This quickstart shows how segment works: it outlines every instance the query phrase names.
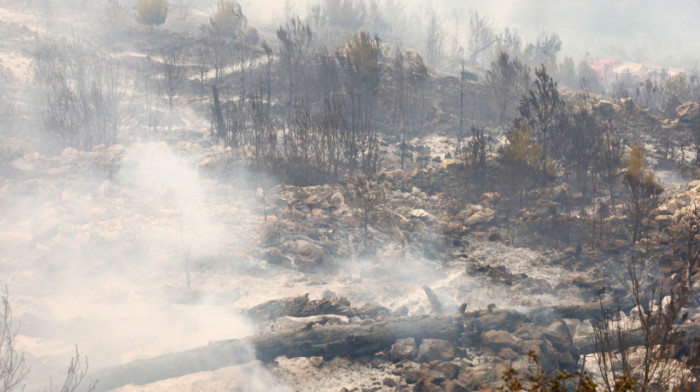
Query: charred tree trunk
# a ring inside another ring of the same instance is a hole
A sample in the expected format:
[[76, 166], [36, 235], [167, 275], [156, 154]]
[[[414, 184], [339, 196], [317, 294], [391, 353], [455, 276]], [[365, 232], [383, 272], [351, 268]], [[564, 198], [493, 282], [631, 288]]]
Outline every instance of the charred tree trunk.
[[[481, 331], [471, 331], [464, 325], [470, 325], [479, 312], [466, 314], [421, 316], [386, 319], [365, 324], [318, 324], [311, 322], [300, 328], [279, 330], [241, 339], [217, 341], [205, 346], [177, 353], [173, 353], [100, 370], [91, 375], [91, 383], [98, 379], [97, 391], [105, 391], [129, 384], [140, 385], [203, 371], [211, 371], [224, 367], [247, 363], [255, 360], [270, 362], [279, 356], [296, 357], [322, 356], [327, 359], [341, 356], [358, 357], [369, 356], [381, 351], [390, 349], [397, 339], [413, 337], [418, 343], [424, 339], [442, 339], [457, 343], [468, 334], [476, 338], [473, 343], [479, 345]], [[316, 305], [321, 314], [336, 313], [357, 314], [358, 310], [349, 311], [345, 304], [320, 301], [309, 301], [305, 296], [272, 301], [249, 315], [269, 320], [268, 314], [280, 317], [289, 313], [309, 315], [317, 313], [311, 309]], [[547, 323], [553, 318], [596, 318], [596, 306], [600, 312], [600, 304], [534, 310], [529, 319], [539, 323]], [[592, 337], [574, 339], [571, 354], [576, 355], [590, 354], [596, 350]], [[700, 325], [685, 325], [680, 329], [685, 332], [683, 340], [691, 342], [700, 335]], [[507, 324], [523, 318], [506, 317], [497, 325], [490, 325], [488, 329], [501, 330], [510, 329]], [[640, 329], [630, 332], [630, 345], [639, 345], [644, 342]]]
[[[585, 337], [574, 339], [574, 343], [573, 354], [581, 355], [585, 355], [593, 353], [597, 351], [596, 345], [593, 336]], [[678, 327], [678, 329], [684, 339], [675, 343], [686, 344], [693, 343], [695, 339], [700, 339], [700, 325], [692, 324], [686, 324]], [[644, 337], [642, 329], [635, 329], [630, 331], [626, 342], [627, 347], [645, 346]]]
[[322, 356], [329, 359], [338, 356], [362, 357], [390, 348], [397, 339], [412, 337], [418, 340], [429, 338], [442, 339], [454, 341], [460, 337], [463, 325], [458, 317], [443, 316], [439, 317], [417, 316], [372, 323], [367, 325], [352, 324], [348, 325], [316, 326], [310, 324], [298, 330], [273, 332], [242, 339], [213, 342], [206, 346], [138, 361], [105, 369], [94, 374], [93, 379], [99, 380], [96, 391], [105, 391], [129, 384], [143, 384], [202, 371], [208, 371], [258, 360], [265, 362], [270, 361], [281, 355], [290, 357], [311, 356]]

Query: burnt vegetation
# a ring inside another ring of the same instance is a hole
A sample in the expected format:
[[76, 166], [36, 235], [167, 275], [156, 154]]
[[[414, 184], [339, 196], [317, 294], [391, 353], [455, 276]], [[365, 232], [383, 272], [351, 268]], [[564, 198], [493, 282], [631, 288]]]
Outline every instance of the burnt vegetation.
[[[110, 54], [110, 45], [38, 35], [32, 57], [37, 99], [33, 109], [54, 151], [92, 151], [138, 139], [190, 137], [177, 112], [188, 109], [207, 122], [206, 140], [196, 142], [225, 157], [223, 165], [201, 165], [220, 179], [246, 172], [253, 180], [265, 227], [257, 257], [277, 266], [301, 270], [338, 267], [327, 260], [377, 255], [382, 242], [396, 243], [402, 256], [412, 251], [447, 266], [474, 240], [549, 253], [557, 266], [576, 274], [555, 289], [581, 289], [593, 315], [588, 343], [574, 340], [568, 331], [558, 346], [563, 316], [544, 325], [535, 313], [525, 316], [501, 309], [462, 310], [448, 323], [455, 349], [466, 357], [471, 346], [502, 360], [497, 379], [438, 380], [424, 374], [409, 384], [465, 390], [498, 386], [507, 391], [653, 391], [698, 389], [699, 349], [697, 334], [700, 267], [700, 213], [697, 207], [700, 172], [700, 80], [697, 70], [636, 76], [624, 72], [605, 82], [588, 63], [558, 58], [563, 42], [557, 34], [545, 34], [526, 44], [514, 29], [498, 30], [493, 22], [473, 10], [464, 18], [463, 37], [449, 37], [440, 18], [431, 12], [414, 51], [400, 37], [411, 29], [407, 22], [392, 27], [376, 2], [325, 0], [311, 7], [307, 16], [291, 15], [273, 29], [254, 26], [236, 0], [217, 0], [206, 21], [184, 33], [168, 30], [175, 2], [139, 0], [126, 12], [117, 0], [110, 3], [111, 30], [136, 34], [132, 49], [145, 55], [126, 60]], [[12, 314], [4, 295], [0, 343], [0, 377], [6, 391], [17, 389], [29, 370], [15, 348]], [[523, 275], [468, 260], [464, 272], [509, 285]], [[77, 351], [62, 391], [74, 391], [86, 376]], [[487, 327], [490, 317], [499, 331], [517, 336], [518, 344], [494, 343]], [[378, 341], [372, 354], [395, 349], [369, 327], [357, 329]], [[11, 124], [15, 108], [0, 94], [0, 122]], [[661, 180], [659, 172], [670, 172], [689, 183], [682, 188]], [[280, 239], [284, 231], [302, 233], [292, 246]], [[179, 2], [182, 24], [188, 20], [188, 2]], [[283, 208], [279, 206], [283, 194], [296, 195]], [[284, 226], [276, 220], [284, 214], [294, 223]], [[531, 337], [522, 325], [538, 324]]]

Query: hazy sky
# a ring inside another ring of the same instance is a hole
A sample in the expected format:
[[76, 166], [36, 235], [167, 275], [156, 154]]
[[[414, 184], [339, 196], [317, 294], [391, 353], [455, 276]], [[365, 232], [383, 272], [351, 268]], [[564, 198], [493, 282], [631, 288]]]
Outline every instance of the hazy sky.
[[[617, 0], [613, 1], [599, 0], [569, 0], [565, 1], [545, 0], [510, 0], [488, 1], [473, 1], [475, 8], [492, 15], [495, 22], [505, 26], [513, 26], [518, 28], [526, 39], [533, 39], [543, 30], [558, 33], [564, 42], [564, 50], [580, 58], [588, 51], [594, 58], [610, 54], [615, 47], [624, 48], [631, 56], [637, 47], [645, 50], [650, 60], [661, 61], [672, 55], [679, 61], [683, 57], [700, 57], [700, 0]], [[457, 2], [442, 0], [446, 7]]]
[[[434, 1], [416, 0], [406, 1], [396, 0], [409, 12], [436, 6], [446, 23], [444, 29], [451, 31], [455, 15], [466, 15], [470, 8], [476, 9], [481, 14], [489, 16], [498, 27], [516, 27], [525, 41], [533, 41], [542, 31], [558, 33], [562, 39], [564, 53], [573, 55], [578, 60], [588, 53], [593, 57], [622, 57], [621, 48], [631, 57], [641, 49], [646, 54], [647, 62], [688, 65], [691, 58], [700, 58], [700, 0], [483, 0], [438, 0]], [[308, 5], [318, 0], [240, 0], [245, 12], [254, 20], [273, 21], [285, 16], [285, 7], [293, 6], [303, 15]]]

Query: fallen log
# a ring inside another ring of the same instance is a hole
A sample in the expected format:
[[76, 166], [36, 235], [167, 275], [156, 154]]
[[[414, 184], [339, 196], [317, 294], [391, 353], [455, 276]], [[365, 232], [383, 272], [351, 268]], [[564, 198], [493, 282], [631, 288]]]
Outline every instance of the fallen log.
[[[570, 319], [589, 320], [600, 320], [604, 314], [601, 310], [601, 304], [598, 300], [590, 302], [578, 304], [566, 304], [532, 309], [529, 314], [533, 321], [542, 324], [546, 324], [566, 318]], [[615, 309], [619, 307], [619, 311], [628, 313], [634, 306], [630, 298], [622, 298], [617, 304], [611, 299], [606, 299], [602, 305], [603, 309]]]
[[[573, 354], [580, 355], [585, 355], [594, 353], [598, 351], [596, 347], [595, 342], [592, 336], [587, 336], [574, 339], [574, 350]], [[700, 338], [700, 325], [692, 324], [679, 325], [678, 330], [681, 334], [681, 338], [686, 344], [691, 343], [697, 338]], [[627, 336], [626, 345], [630, 347], [640, 346], [644, 346], [644, 336], [641, 329], [635, 329], [629, 331]]]
[[213, 342], [206, 346], [181, 352], [162, 355], [154, 358], [141, 360], [97, 371], [91, 376], [91, 380], [98, 380], [96, 391], [105, 391], [129, 384], [140, 385], [202, 371], [209, 371], [257, 360], [268, 362], [279, 356], [296, 357], [322, 356], [327, 359], [339, 356], [361, 357], [371, 355], [380, 351], [389, 349], [397, 339], [412, 337], [419, 341], [428, 338], [455, 341], [459, 339], [463, 324], [460, 317], [442, 316], [417, 316], [364, 324], [321, 326], [308, 325], [304, 328], [290, 331], [277, 331], [242, 339]]
[[[99, 380], [96, 391], [105, 391], [129, 384], [140, 385], [202, 371], [208, 371], [258, 360], [268, 363], [279, 356], [296, 357], [322, 356], [327, 359], [335, 357], [356, 357], [369, 356], [381, 351], [388, 350], [397, 339], [414, 338], [419, 344], [422, 339], [442, 339], [458, 343], [463, 336], [470, 335], [471, 342], [479, 345], [481, 332], [464, 329], [484, 316], [478, 312], [464, 314], [421, 316], [387, 319], [378, 321], [348, 324], [318, 324], [311, 322], [300, 328], [279, 330], [241, 339], [217, 341], [205, 346], [177, 353], [172, 353], [100, 370], [90, 375], [90, 380]], [[591, 338], [579, 338], [574, 340], [571, 352], [574, 356], [596, 352]], [[592, 306], [583, 308], [569, 307], [561, 309], [549, 309], [547, 314], [581, 315], [593, 310]], [[488, 330], [509, 330], [514, 317], [492, 318]], [[700, 336], [700, 325], [684, 325], [685, 339], [689, 341]], [[630, 345], [641, 345], [643, 341], [640, 330], [631, 331]], [[529, 320], [525, 314], [521, 316]]]

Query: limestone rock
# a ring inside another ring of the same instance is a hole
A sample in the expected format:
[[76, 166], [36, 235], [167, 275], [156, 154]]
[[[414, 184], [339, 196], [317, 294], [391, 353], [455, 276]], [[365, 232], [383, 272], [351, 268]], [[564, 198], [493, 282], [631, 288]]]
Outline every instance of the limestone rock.
[[405, 339], [398, 339], [392, 346], [390, 350], [390, 356], [393, 361], [398, 362], [404, 360], [409, 360], [414, 358], [416, 354], [416, 344], [414, 338], [407, 338]]
[[410, 212], [409, 217], [419, 219], [426, 222], [432, 222], [436, 219], [433, 215], [422, 209], [415, 209]]
[[448, 392], [468, 392], [469, 390], [465, 384], [458, 380], [449, 380], [445, 385], [445, 391]]
[[679, 117], [679, 121], [683, 123], [691, 123], [697, 121], [700, 117], [700, 104], [693, 102], [685, 102], [676, 108], [676, 112]]
[[262, 251], [261, 258], [269, 263], [282, 266], [290, 266], [291, 262], [288, 257], [284, 256], [281, 251], [277, 248], [267, 248]]
[[612, 119], [614, 115], [615, 108], [613, 103], [609, 101], [605, 100], [601, 100], [594, 106], [595, 110], [599, 112], [603, 118], [608, 119]]
[[441, 362], [434, 368], [443, 373], [448, 380], [456, 379], [459, 374], [461, 368], [459, 364], [454, 362]]
[[435, 360], [444, 361], [451, 361], [455, 356], [454, 349], [452, 345], [449, 341], [440, 339], [424, 339], [420, 344], [417, 355], [417, 360], [420, 362], [427, 362]]
[[406, 177], [406, 175], [404, 171], [400, 169], [397, 169], [389, 173], [390, 176], [392, 180], [396, 181], [400, 181], [405, 179]]
[[322, 201], [321, 197], [319, 195], [313, 194], [306, 199], [305, 202], [309, 207], [316, 207], [320, 205]]
[[493, 349], [498, 349], [507, 347], [511, 348], [519, 346], [521, 342], [521, 340], [513, 335], [506, 331], [498, 330], [493, 330], [484, 332], [483, 337], [483, 344], [489, 346]]
[[497, 192], [486, 192], [481, 195], [481, 198], [482, 202], [491, 204], [492, 205], [496, 203], [500, 198], [500, 194]]
[[320, 246], [304, 240], [298, 240], [293, 243], [293, 247], [296, 255], [295, 260], [295, 265], [301, 267], [318, 264], [322, 262], [324, 255], [324, 249]]
[[573, 339], [571, 334], [567, 326], [563, 321], [560, 320], [553, 323], [544, 331], [543, 336], [550, 341], [555, 348], [561, 351], [566, 351], [570, 350], [573, 345]]
[[466, 226], [472, 226], [478, 224], [488, 223], [494, 219], [496, 214], [495, 211], [490, 208], [481, 206], [480, 205], [471, 206], [471, 214], [465, 221]]
[[338, 208], [346, 203], [343, 195], [341, 192], [335, 192], [331, 197], [331, 204], [333, 208]]

